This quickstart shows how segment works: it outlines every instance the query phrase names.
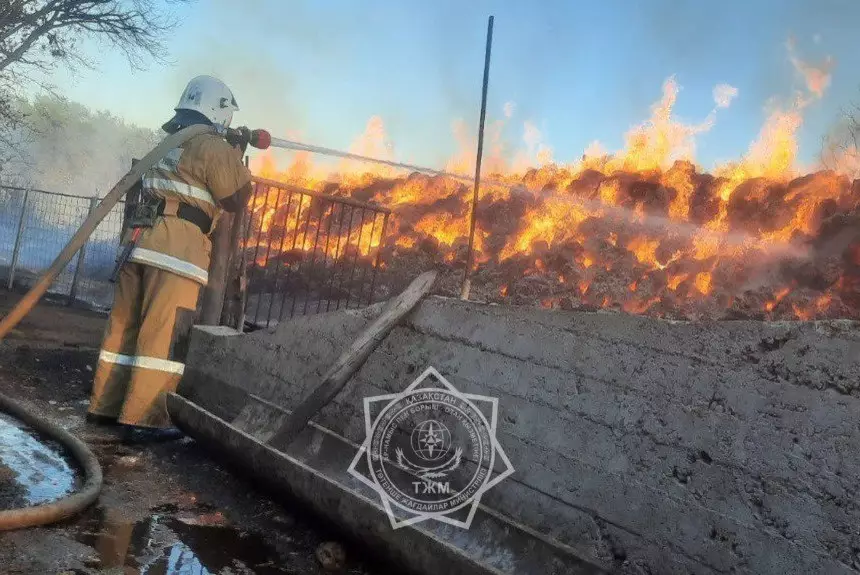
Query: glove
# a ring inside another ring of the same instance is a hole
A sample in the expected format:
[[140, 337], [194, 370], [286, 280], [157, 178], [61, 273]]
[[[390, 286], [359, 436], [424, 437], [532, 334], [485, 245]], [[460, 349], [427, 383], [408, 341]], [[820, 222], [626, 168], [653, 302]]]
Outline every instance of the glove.
[[243, 126], [230, 131], [226, 137], [227, 142], [231, 144], [234, 147], [240, 150], [244, 156], [251, 137], [251, 132], [249, 128]]

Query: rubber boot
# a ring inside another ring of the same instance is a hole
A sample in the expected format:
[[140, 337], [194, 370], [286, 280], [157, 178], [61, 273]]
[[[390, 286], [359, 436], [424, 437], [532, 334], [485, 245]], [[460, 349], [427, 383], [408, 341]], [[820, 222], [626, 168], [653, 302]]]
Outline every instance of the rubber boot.
[[92, 424], [96, 425], [109, 426], [115, 426], [119, 425], [117, 419], [117, 417], [113, 417], [89, 413], [87, 413], [85, 418], [86, 422]]

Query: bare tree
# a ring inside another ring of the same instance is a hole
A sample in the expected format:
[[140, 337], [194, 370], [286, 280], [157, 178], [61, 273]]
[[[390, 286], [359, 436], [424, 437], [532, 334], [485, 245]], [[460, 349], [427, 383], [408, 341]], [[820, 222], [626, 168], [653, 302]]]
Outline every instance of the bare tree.
[[166, 56], [162, 41], [175, 24], [166, 5], [187, 0], [0, 0], [0, 170], [5, 160], [15, 153], [16, 145], [28, 127], [27, 119], [17, 104], [23, 86], [35, 86], [50, 90], [51, 86], [46, 83], [47, 74], [58, 66], [89, 66], [93, 64], [82, 55], [81, 43], [87, 39], [105, 42], [124, 53], [132, 67], [142, 68], [147, 61], [163, 61]]
[[854, 108], [846, 111], [838, 124], [823, 138], [821, 156], [821, 162], [824, 167], [843, 173], [855, 179], [860, 178], [860, 106], [855, 106]]
[[61, 61], [82, 61], [76, 49], [82, 39], [93, 38], [107, 41], [126, 54], [133, 66], [140, 66], [145, 58], [161, 59], [164, 55], [161, 42], [165, 33], [171, 29], [174, 23], [157, 0], [7, 0], [0, 4], [0, 74], [11, 67], [51, 67]]

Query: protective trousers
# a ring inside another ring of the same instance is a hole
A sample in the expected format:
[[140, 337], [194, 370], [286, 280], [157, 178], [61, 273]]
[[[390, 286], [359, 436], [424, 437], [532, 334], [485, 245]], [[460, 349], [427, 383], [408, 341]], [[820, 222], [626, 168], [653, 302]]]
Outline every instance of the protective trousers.
[[95, 375], [89, 410], [92, 414], [118, 418], [119, 423], [147, 427], [170, 427], [170, 422], [166, 407], [166, 393], [175, 390], [184, 371], [190, 333], [194, 320], [200, 284], [188, 278], [151, 266], [128, 262], [122, 269], [116, 287], [114, 303], [104, 337]]

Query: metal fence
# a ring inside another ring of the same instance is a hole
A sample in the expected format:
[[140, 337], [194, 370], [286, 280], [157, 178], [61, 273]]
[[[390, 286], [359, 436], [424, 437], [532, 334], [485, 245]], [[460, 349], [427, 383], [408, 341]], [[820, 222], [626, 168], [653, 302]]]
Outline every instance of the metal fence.
[[[289, 317], [368, 305], [373, 302], [377, 276], [390, 210], [376, 205], [299, 188], [255, 177], [253, 195], [245, 212], [243, 254], [247, 280], [246, 321], [258, 326], [269, 326]], [[51, 263], [97, 203], [99, 199], [0, 185], [0, 279], [3, 287], [29, 288]], [[99, 309], [109, 308], [113, 299], [113, 285], [109, 280], [118, 251], [126, 203], [120, 202], [101, 223], [93, 235], [52, 284], [49, 293]]]
[[[10, 289], [17, 286], [23, 288], [31, 286], [42, 272], [47, 269], [90, 212], [98, 203], [98, 197], [90, 198], [9, 186], [0, 186], [0, 277], [3, 287]], [[103, 220], [89, 240], [74, 257], [49, 288], [49, 293], [65, 297], [69, 303], [82, 302], [96, 308], [108, 308], [113, 300], [113, 287], [109, 280], [119, 244], [124, 207], [121, 202]]]
[[376, 283], [390, 210], [380, 206], [351, 199], [312, 191], [269, 180], [255, 178], [254, 194], [249, 204], [245, 226], [245, 250], [248, 296], [245, 312], [246, 320], [256, 326], [268, 326], [296, 315], [312, 314], [345, 308], [363, 307], [373, 302]]

